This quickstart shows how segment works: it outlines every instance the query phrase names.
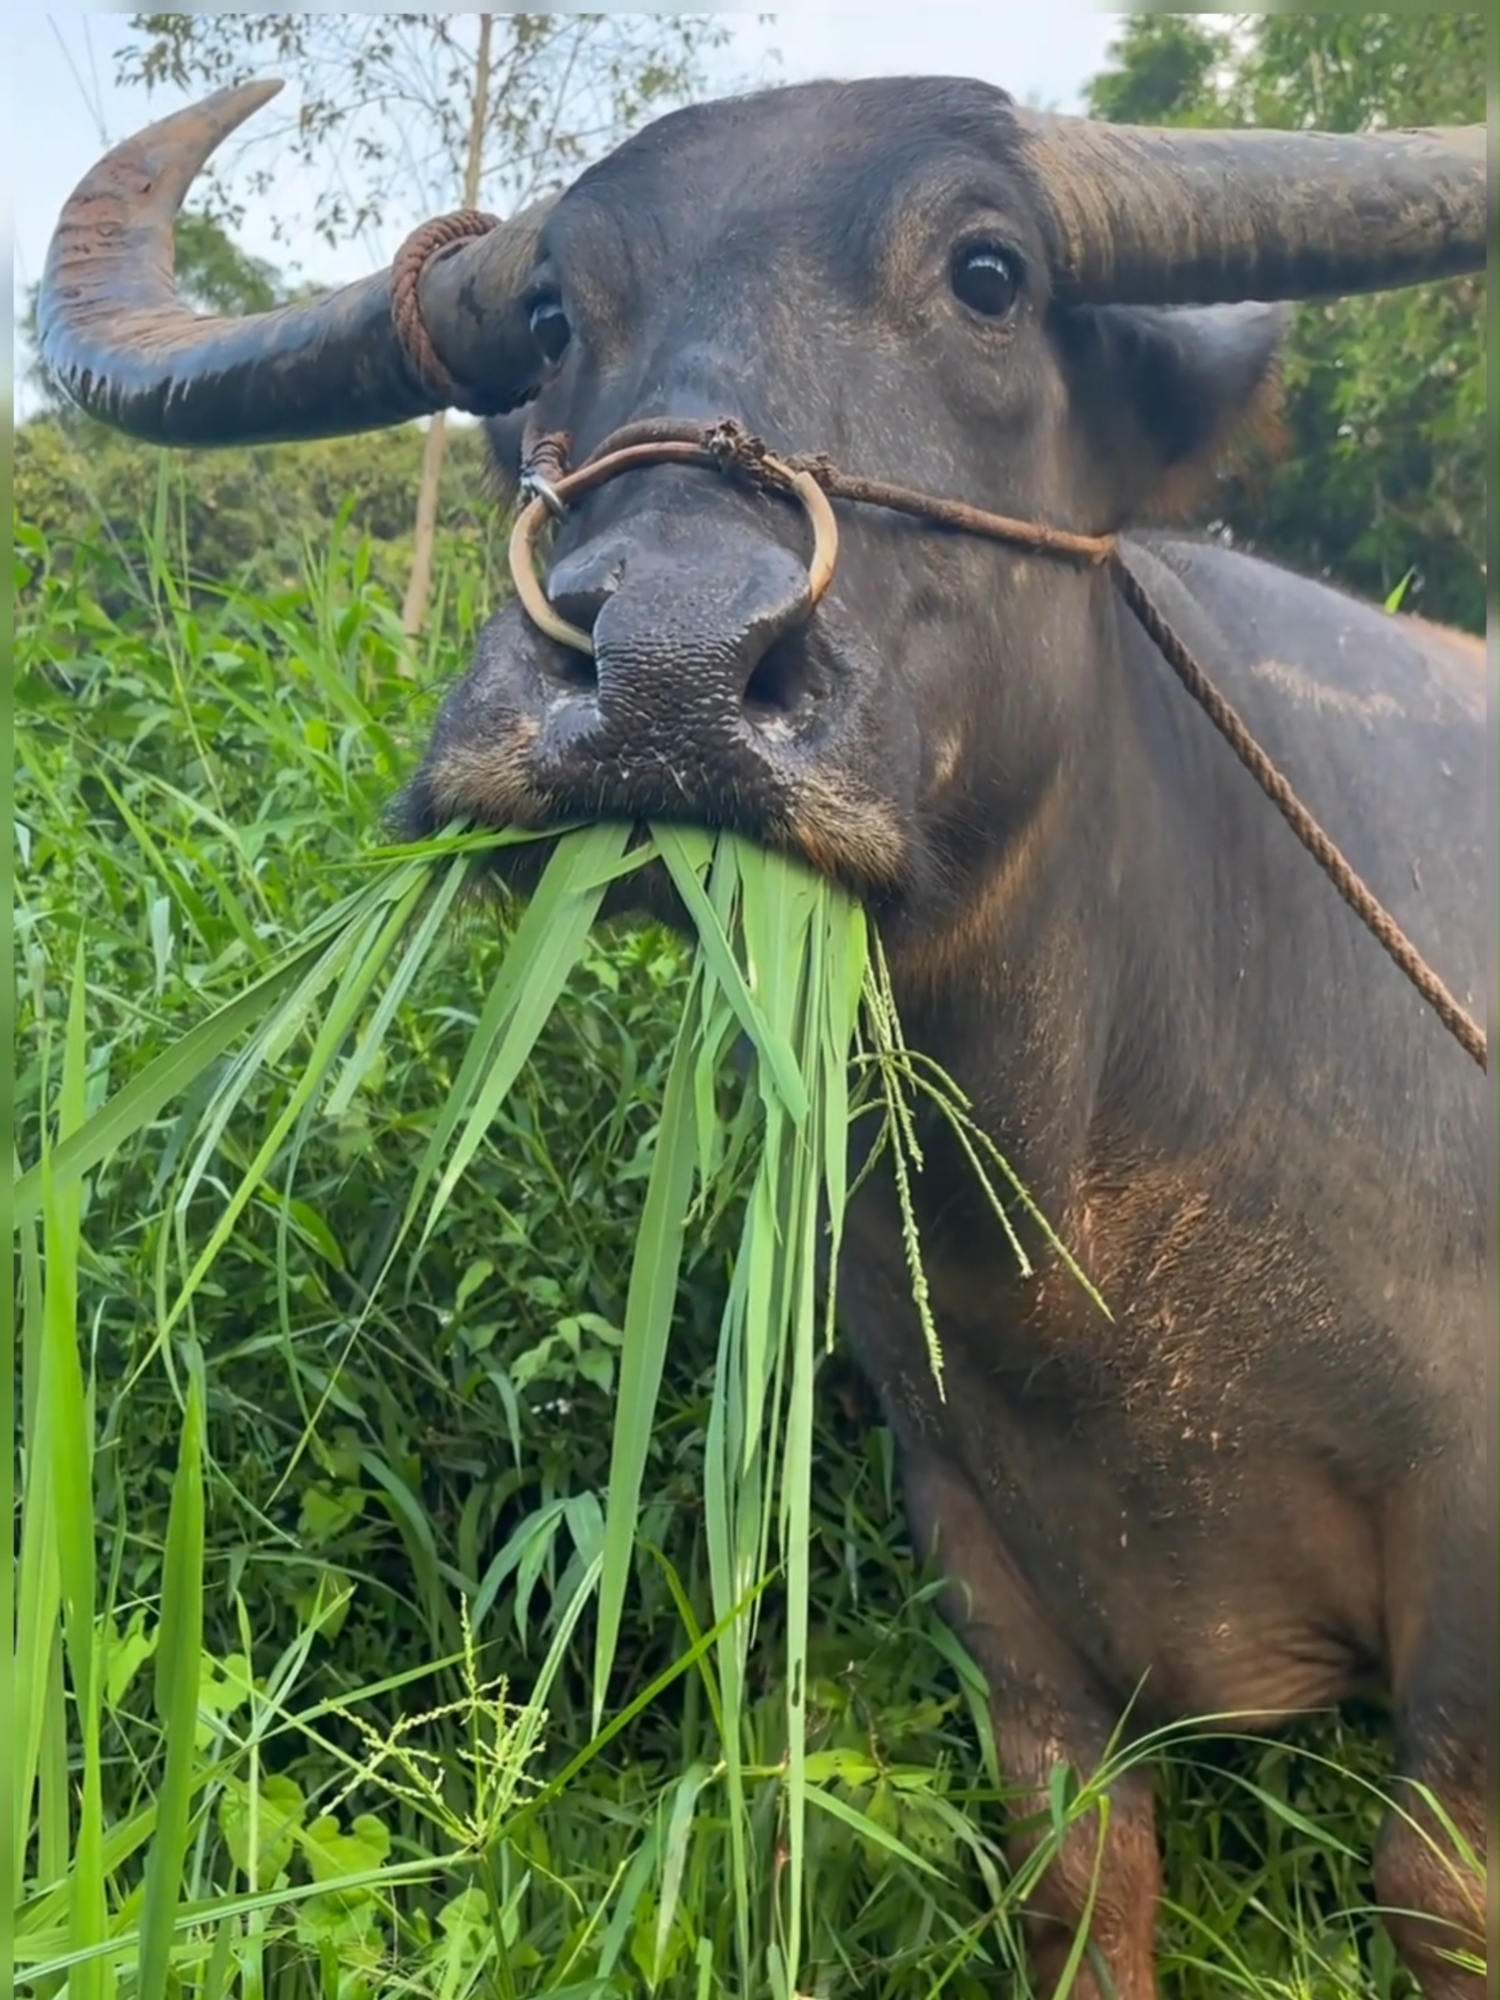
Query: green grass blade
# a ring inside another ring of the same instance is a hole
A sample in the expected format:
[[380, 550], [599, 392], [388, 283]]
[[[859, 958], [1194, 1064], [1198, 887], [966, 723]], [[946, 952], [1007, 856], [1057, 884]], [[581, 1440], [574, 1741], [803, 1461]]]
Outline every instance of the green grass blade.
[[790, 1117], [800, 1125], [807, 1112], [806, 1090], [789, 1042], [776, 1029], [754, 997], [712, 901], [704, 889], [693, 856], [693, 847], [678, 828], [666, 825], [653, 829], [661, 856], [696, 927], [698, 943], [707, 958], [715, 978], [756, 1049], [757, 1055]]
[[[497, 1049], [520, 1002], [521, 987], [552, 957], [551, 922], [570, 895], [584, 895], [581, 880], [599, 869], [610, 853], [618, 857], [629, 832], [624, 827], [589, 828], [560, 840], [512, 937], [500, 969], [470, 1038], [458, 1073], [436, 1120], [417, 1170], [398, 1233], [384, 1261], [382, 1276], [390, 1269], [459, 1127], [495, 1062]], [[435, 1206], [428, 1214], [422, 1239], [429, 1237], [437, 1219]], [[577, 953], [563, 972], [570, 971]]]
[[712, 1767], [700, 1762], [690, 1766], [675, 1782], [665, 1831], [663, 1860], [657, 1898], [657, 1914], [654, 1938], [653, 1978], [660, 1981], [665, 1956], [673, 1925], [676, 1919], [688, 1849], [699, 1797], [714, 1775]]
[[230, 1120], [259, 1073], [280, 1058], [300, 1034], [317, 1021], [317, 1010], [325, 988], [335, 983], [335, 997], [325, 1005], [323, 1028], [313, 1027], [321, 1046], [329, 1012], [345, 1011], [346, 1022], [319, 1066], [316, 1051], [306, 1067], [298, 1102], [310, 1102], [364, 996], [379, 975], [425, 891], [429, 871], [409, 863], [347, 900], [341, 923], [324, 931], [326, 942], [300, 982], [263, 1021], [214, 1086], [200, 1118], [197, 1151], [179, 1186], [176, 1205], [181, 1214], [220, 1143]]
[[943, 1871], [869, 1816], [830, 1790], [812, 1785], [806, 1793], [809, 1803], [857, 1834], [863, 1840], [885, 1851], [907, 1868], [941, 1882], [944, 1878]]
[[[50, 1432], [53, 1405], [45, 1383], [47, 1360], [44, 1279], [34, 1226], [23, 1225], [21, 1238], [23, 1341], [23, 1434], [27, 1443], [17, 1574], [12, 1727], [14, 1744], [12, 1856], [24, 1857], [50, 1712], [53, 1728], [60, 1724], [60, 1706], [53, 1702], [53, 1688], [61, 1695], [60, 1636], [62, 1609], [54, 1483], [55, 1452]], [[51, 1823], [37, 1863], [41, 1880], [67, 1861], [56, 1842], [58, 1801], [44, 1794], [38, 1808]], [[61, 1830], [66, 1841], [65, 1803]]]
[[156, 1828], [147, 1863], [141, 1914], [137, 1990], [140, 2000], [166, 2000], [175, 1922], [181, 1894], [195, 1780], [196, 1741], [203, 1625], [204, 1508], [202, 1453], [202, 1397], [197, 1371], [190, 1377], [163, 1561], [160, 1628], [156, 1658], [156, 1708], [165, 1738], [165, 1762], [156, 1804]]
[[[95, 1643], [96, 1581], [92, 1421], [79, 1350], [77, 1317], [83, 1187], [76, 1178], [59, 1187], [52, 1178], [50, 1150], [42, 1156], [45, 1279], [44, 1316], [45, 1364], [37, 1418], [53, 1484], [52, 1512], [75, 1721], [82, 1759], [69, 1930], [70, 1949], [86, 1955], [70, 1988], [79, 2000], [104, 2000], [113, 1983], [108, 1960], [92, 1954], [108, 1933], [104, 1861], [104, 1820], [100, 1726], [101, 1696]], [[80, 940], [70, 998], [58, 1108], [60, 1141], [82, 1125], [86, 1098], [85, 960]]]
[[[207, 1242], [184, 1279], [175, 1299], [160, 1321], [159, 1337], [164, 1339], [177, 1324], [265, 1176], [305, 1104], [317, 1094], [366, 997], [395, 948], [423, 887], [420, 877], [411, 885], [404, 900], [380, 922], [378, 906], [354, 935], [361, 948], [351, 953], [352, 963], [335, 994], [309, 1054], [302, 1075], [221, 1212]], [[178, 1195], [179, 1216], [185, 1205], [185, 1196]]]
[[593, 1680], [593, 1730], [599, 1731], [630, 1573], [641, 1486], [674, 1309], [695, 1158], [692, 1082], [695, 1051], [688, 1028], [689, 1008], [674, 1051], [627, 1294], [618, 1394], [613, 1431], [599, 1588]]
[[[265, 1016], [268, 1005], [288, 990], [321, 954], [321, 944], [301, 945], [287, 960], [184, 1035], [57, 1144], [49, 1156], [48, 1169], [52, 1187], [61, 1195], [122, 1148], [176, 1097], [184, 1093], [222, 1053]], [[12, 1214], [14, 1227], [31, 1220], [40, 1212], [42, 1196], [42, 1172], [39, 1164], [22, 1174], [12, 1190]]]
[[791, 1333], [793, 1356], [780, 1487], [783, 1515], [782, 1549], [786, 1581], [786, 1713], [788, 1756], [785, 1788], [787, 1853], [785, 1930], [789, 1971], [794, 1979], [799, 1971], [806, 1856], [806, 1729], [812, 1522], [810, 1500], [812, 1479], [817, 1323], [813, 1270], [817, 1213], [816, 1194], [803, 1205], [801, 1242], [797, 1247], [797, 1294]]
[[637, 859], [622, 853], [630, 829], [620, 823], [604, 823], [562, 843], [507, 953], [509, 1006], [463, 1128], [435, 1192], [422, 1238], [426, 1240], [533, 1048], [586, 943], [607, 886], [622, 866], [639, 866]]
[[424, 913], [413, 929], [401, 957], [376, 1008], [339, 1075], [325, 1105], [325, 1115], [332, 1119], [345, 1115], [386, 1038], [400, 1006], [426, 962], [449, 919], [453, 903], [470, 878], [470, 857], [460, 856], [443, 873]]

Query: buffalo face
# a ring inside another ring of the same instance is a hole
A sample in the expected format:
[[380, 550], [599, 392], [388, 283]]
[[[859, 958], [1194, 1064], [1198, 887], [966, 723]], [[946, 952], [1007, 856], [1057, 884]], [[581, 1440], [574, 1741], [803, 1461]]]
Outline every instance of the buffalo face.
[[[491, 432], [501, 470], [515, 477], [524, 431], [567, 433], [575, 464], [637, 420], [736, 421], [783, 455], [824, 452], [842, 469], [1083, 533], [1108, 532], [1192, 478], [1255, 409], [1270, 377], [1281, 315], [1257, 306], [1184, 313], [1057, 304], [1044, 240], [1001, 96], [976, 85], [922, 84], [798, 90], [667, 118], [581, 179], [548, 216], [529, 283], [532, 318], [554, 357], [535, 403]], [[1097, 717], [1103, 575], [1085, 564], [967, 537], [869, 506], [839, 505], [840, 555], [830, 591], [808, 608], [808, 524], [794, 506], [708, 470], [663, 466], [633, 470], [578, 500], [557, 532], [545, 585], [557, 611], [593, 634], [593, 659], [541, 633], [514, 603], [484, 628], [471, 670], [446, 701], [407, 803], [411, 826], [425, 831], [456, 814], [537, 827], [574, 817], [669, 818], [725, 827], [789, 850], [894, 913], [959, 898], [974, 873], [1041, 808], [1068, 745]]]

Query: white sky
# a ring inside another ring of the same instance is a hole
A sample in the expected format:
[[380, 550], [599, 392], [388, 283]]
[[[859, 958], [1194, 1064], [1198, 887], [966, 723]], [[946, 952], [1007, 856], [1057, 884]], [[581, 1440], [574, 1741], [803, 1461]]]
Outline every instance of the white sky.
[[[1081, 86], [1099, 68], [1121, 18], [1074, 0], [1047, 0], [1046, 6], [1005, 0], [944, 0], [944, 5], [913, 5], [910, 0], [874, 0], [859, 11], [807, 10], [761, 19], [757, 14], [729, 12], [733, 40], [715, 62], [728, 88], [746, 82], [886, 74], [954, 74], [978, 77], [1054, 109], [1074, 109]], [[16, 306], [41, 272], [51, 231], [62, 201], [105, 146], [188, 100], [178, 92], [120, 88], [113, 80], [113, 53], [130, 35], [122, 13], [33, 14], [27, 9], [6, 30], [5, 191], [0, 216], [10, 216]], [[250, 202], [240, 241], [291, 275], [338, 283], [387, 260], [416, 217], [399, 217], [335, 254], [304, 232], [278, 242], [269, 201]], [[311, 186], [285, 184], [278, 191], [283, 209], [309, 210]], [[27, 411], [19, 352], [15, 375], [17, 416]]]

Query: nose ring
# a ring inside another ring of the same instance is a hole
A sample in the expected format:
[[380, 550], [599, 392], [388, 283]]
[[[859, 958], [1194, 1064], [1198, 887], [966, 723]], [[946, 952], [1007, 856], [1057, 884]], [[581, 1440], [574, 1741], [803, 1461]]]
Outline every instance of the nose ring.
[[[633, 467], [668, 462], [696, 464], [724, 470], [726, 454], [693, 436], [654, 439], [597, 455], [577, 469], [552, 482], [526, 474], [522, 488], [533, 495], [517, 516], [509, 539], [508, 562], [518, 600], [537, 628], [561, 644], [592, 658], [595, 649], [591, 634], [563, 618], [552, 605], [537, 573], [536, 541], [546, 521], [563, 517], [570, 499]], [[812, 472], [792, 467], [762, 450], [752, 455], [735, 453], [729, 462], [740, 466], [765, 490], [782, 493], [799, 504], [812, 526], [813, 546], [808, 562], [808, 613], [817, 605], [831, 583], [838, 556], [838, 528], [830, 501]]]

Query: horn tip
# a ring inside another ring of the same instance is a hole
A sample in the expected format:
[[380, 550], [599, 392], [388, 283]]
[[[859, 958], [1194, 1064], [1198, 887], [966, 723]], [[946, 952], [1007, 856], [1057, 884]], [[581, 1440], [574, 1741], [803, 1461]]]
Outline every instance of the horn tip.
[[180, 120], [185, 127], [191, 122], [213, 133], [213, 147], [218, 144], [284, 89], [286, 81], [278, 77], [268, 77], [228, 86], [176, 114], [165, 124]]
[[216, 94], [216, 99], [226, 112], [233, 110], [237, 119], [249, 117], [285, 89], [285, 79], [273, 75], [259, 79], [248, 80], [238, 85], [231, 86]]

